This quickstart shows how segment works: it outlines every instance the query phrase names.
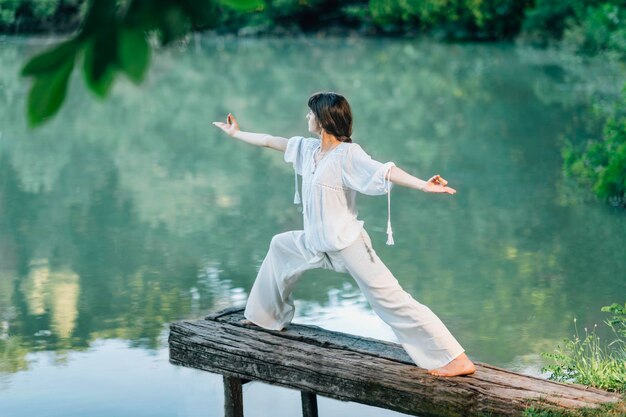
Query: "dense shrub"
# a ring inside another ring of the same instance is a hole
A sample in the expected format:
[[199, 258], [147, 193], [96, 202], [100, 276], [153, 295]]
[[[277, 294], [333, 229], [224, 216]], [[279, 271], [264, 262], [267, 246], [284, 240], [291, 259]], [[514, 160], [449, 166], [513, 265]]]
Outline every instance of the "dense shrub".
[[570, 0], [537, 0], [534, 7], [529, 8], [525, 10], [525, 17], [522, 30], [539, 38], [552, 37], [550, 38], [561, 39], [568, 25], [575, 24], [581, 20], [584, 14], [585, 3], [589, 0], [576, 1]]
[[329, 26], [355, 27], [365, 23], [368, 19], [368, 13], [361, 13], [367, 10], [367, 3], [361, 0], [340, 5], [335, 0], [310, 0], [306, 1], [296, 0], [264, 0], [265, 7], [261, 10], [251, 13], [241, 13], [234, 10], [223, 9], [219, 18], [218, 30], [236, 32], [240, 30], [245, 33], [250, 32], [250, 29], [258, 29], [262, 31], [271, 31], [279, 27], [290, 30], [294, 29], [306, 31], [312, 31]]
[[529, 6], [532, 2], [528, 0], [493, 0], [481, 1], [459, 0], [429, 0], [417, 2], [408, 2], [400, 0], [370, 0], [370, 10], [373, 21], [383, 27], [400, 28], [405, 29], [410, 26], [416, 26], [423, 30], [430, 31], [434, 30], [443, 34], [446, 38], [461, 39], [465, 38], [482, 39], [511, 38], [519, 32], [524, 14], [524, 9]]
[[602, 140], [589, 140], [582, 151], [576, 149], [574, 145], [568, 141], [563, 151], [565, 174], [574, 177], [582, 183], [591, 187], [597, 196], [608, 201], [615, 206], [626, 207], [626, 85], [623, 90], [622, 98], [615, 106], [613, 113], [607, 120], [604, 126]]
[[77, 26], [85, 9], [87, 0], [0, 0], [0, 32], [14, 33], [35, 32], [46, 31], [46, 32], [71, 30]]
[[574, 46], [578, 51], [592, 54], [605, 50], [614, 51], [626, 58], [626, 0], [537, 0], [534, 6], [525, 10], [525, 17], [522, 27], [523, 32], [527, 37], [546, 43], [553, 39], [562, 40]]
[[565, 31], [565, 40], [570, 43], [575, 45], [580, 52], [594, 54], [600, 51], [616, 51], [622, 58], [626, 58], [626, 1], [625, 4], [621, 5], [606, 3], [593, 7], [587, 8], [583, 18], [579, 24], [573, 25]]

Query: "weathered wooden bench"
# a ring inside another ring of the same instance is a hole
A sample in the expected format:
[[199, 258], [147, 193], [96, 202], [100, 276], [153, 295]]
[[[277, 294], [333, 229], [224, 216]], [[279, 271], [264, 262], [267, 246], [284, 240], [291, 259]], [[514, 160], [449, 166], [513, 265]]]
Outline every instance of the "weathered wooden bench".
[[344, 401], [351, 401], [424, 417], [480, 416], [521, 416], [526, 408], [535, 407], [565, 411], [581, 408], [594, 408], [606, 403], [620, 401], [619, 395], [579, 385], [559, 383], [520, 374], [485, 364], [477, 363], [477, 372], [471, 376], [447, 378], [431, 376], [414, 364], [400, 345], [393, 343], [326, 330], [316, 326], [291, 324], [283, 331], [274, 331], [239, 323], [244, 319], [241, 308], [230, 308], [212, 314], [201, 320], [175, 322], [170, 325], [169, 346], [171, 363], [224, 375], [225, 413], [227, 417], [243, 416], [242, 384], [251, 381], [259, 381], [299, 390], [302, 394], [303, 416], [310, 417], [317, 416], [316, 394]]

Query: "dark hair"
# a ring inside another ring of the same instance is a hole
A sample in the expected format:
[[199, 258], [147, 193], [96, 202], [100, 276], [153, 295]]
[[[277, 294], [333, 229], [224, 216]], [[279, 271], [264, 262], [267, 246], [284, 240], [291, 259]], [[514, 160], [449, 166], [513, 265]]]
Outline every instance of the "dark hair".
[[332, 92], [319, 92], [312, 95], [308, 101], [308, 106], [312, 111], [321, 127], [327, 132], [335, 136], [339, 141], [346, 142], [352, 142], [351, 136], [352, 132], [352, 117], [350, 105], [346, 99], [342, 95]]

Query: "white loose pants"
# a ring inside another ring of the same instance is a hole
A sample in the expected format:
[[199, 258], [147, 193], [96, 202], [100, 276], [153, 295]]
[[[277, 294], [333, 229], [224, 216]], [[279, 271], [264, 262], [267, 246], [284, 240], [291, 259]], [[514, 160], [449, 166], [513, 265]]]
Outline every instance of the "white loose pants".
[[376, 314], [391, 327], [398, 340], [417, 366], [428, 369], [434, 369], [445, 365], [465, 351], [437, 316], [426, 306], [418, 302], [408, 293], [402, 289], [398, 281], [380, 259], [372, 247], [370, 238], [364, 228], [358, 239], [351, 245], [340, 251], [317, 253], [307, 249], [304, 231], [291, 231], [279, 234], [272, 238], [269, 250], [264, 260], [251, 290], [244, 313], [247, 319], [264, 328], [280, 330], [289, 324], [294, 316], [294, 305], [291, 293], [294, 286], [301, 275], [307, 270], [318, 268], [331, 269], [340, 272], [348, 272], [355, 280]]

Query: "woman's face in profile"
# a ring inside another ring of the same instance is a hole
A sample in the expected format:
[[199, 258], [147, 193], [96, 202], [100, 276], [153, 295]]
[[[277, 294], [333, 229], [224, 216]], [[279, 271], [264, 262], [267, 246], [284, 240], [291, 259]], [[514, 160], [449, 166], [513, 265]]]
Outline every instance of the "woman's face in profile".
[[318, 134], [322, 131], [321, 130], [314, 113], [310, 110], [309, 111], [306, 116], [306, 117], [308, 121], [308, 128], [309, 132], [313, 133]]

